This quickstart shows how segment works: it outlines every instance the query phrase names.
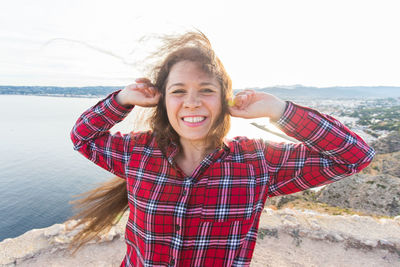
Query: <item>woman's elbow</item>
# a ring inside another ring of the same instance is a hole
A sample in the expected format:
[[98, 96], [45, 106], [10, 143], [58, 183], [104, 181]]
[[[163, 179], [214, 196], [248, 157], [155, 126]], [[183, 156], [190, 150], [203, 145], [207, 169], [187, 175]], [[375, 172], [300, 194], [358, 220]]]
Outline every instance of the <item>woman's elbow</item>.
[[359, 161], [355, 164], [354, 165], [355, 173], [357, 173], [359, 172], [366, 167], [371, 163], [375, 155], [375, 150], [371, 147], [369, 145], [368, 149], [364, 155], [364, 156], [359, 159]]
[[76, 127], [75, 127], [71, 130], [70, 134], [70, 138], [73, 144], [73, 146], [74, 150], [78, 150], [82, 145], [82, 138], [80, 138], [80, 137], [76, 130]]

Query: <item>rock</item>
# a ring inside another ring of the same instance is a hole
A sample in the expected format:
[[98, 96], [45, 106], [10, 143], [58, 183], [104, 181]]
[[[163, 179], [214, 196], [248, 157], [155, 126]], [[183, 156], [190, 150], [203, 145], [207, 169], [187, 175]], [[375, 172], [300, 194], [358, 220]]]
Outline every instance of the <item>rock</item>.
[[332, 236], [333, 240], [338, 241], [336, 242], [340, 242], [344, 240], [344, 239], [340, 234], [336, 233], [333, 233], [329, 236]]
[[400, 214], [400, 179], [389, 175], [376, 175], [357, 174], [326, 186], [316, 194], [316, 201], [328, 204], [328, 205], [351, 209], [369, 214], [392, 216], [396, 216]]
[[378, 243], [378, 240], [362, 240], [362, 243], [367, 246], [370, 247], [376, 247]]
[[60, 232], [65, 231], [65, 227], [66, 228], [64, 224], [55, 224], [55, 225], [48, 227], [44, 232], [44, 236], [48, 238], [56, 235], [62, 233]]
[[377, 154], [374, 159], [369, 166], [364, 169], [361, 173], [366, 174], [376, 175], [379, 174], [391, 175], [400, 178], [400, 151], [384, 154]]
[[379, 240], [379, 245], [384, 246], [394, 246], [393, 242], [388, 241], [384, 239], [380, 239], [382, 240]]
[[101, 239], [105, 241], [112, 241], [118, 234], [115, 227], [111, 227], [111, 228], [108, 232], [101, 236]]
[[321, 229], [321, 225], [320, 227], [318, 220], [314, 219], [310, 219], [309, 221], [310, 225], [313, 230], [319, 230]]
[[[73, 231], [67, 231], [71, 226], [75, 225], [78, 221], [68, 221], [63, 224], [58, 224], [42, 229], [33, 229], [18, 237], [3, 240], [0, 244], [0, 266], [13, 266], [17, 263], [18, 264], [32, 258], [33, 259], [39, 257], [41, 255], [52, 254], [58, 251], [64, 251], [74, 235], [79, 229], [79, 228]], [[113, 226], [108, 233], [104, 234], [97, 243], [108, 242], [114, 240], [117, 236], [123, 235], [128, 214], [126, 213], [117, 225]], [[60, 263], [52, 266], [63, 266], [61, 262]], [[94, 266], [101, 266], [100, 262], [99, 264]], [[45, 264], [38, 266], [46, 266]]]
[[396, 131], [387, 136], [380, 138], [371, 144], [371, 145], [375, 150], [377, 154], [383, 154], [395, 152], [400, 151], [400, 133]]

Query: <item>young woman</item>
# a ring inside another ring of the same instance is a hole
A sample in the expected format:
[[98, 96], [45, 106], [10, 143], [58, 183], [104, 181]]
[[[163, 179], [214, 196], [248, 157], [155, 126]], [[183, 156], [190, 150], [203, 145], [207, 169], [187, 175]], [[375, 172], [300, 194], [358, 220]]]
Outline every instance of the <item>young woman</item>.
[[[71, 132], [74, 148], [93, 162], [120, 177], [94, 191], [80, 203], [87, 210], [79, 215], [84, 218], [80, 223], [90, 223], [74, 240], [74, 244], [81, 245], [111, 224], [119, 213], [129, 206], [129, 217], [126, 227], [127, 252], [121, 266], [249, 266], [256, 241], [259, 219], [267, 197], [288, 194], [333, 182], [357, 172], [368, 165], [374, 155], [373, 150], [358, 136], [332, 117], [262, 92], [244, 90], [232, 98], [231, 81], [222, 64], [212, 49], [208, 39], [202, 33], [188, 33], [173, 39], [168, 39], [164, 49], [165, 57], [159, 65], [155, 65], [152, 80], [143, 78], [121, 90], [113, 93], [82, 114]], [[299, 144], [276, 143], [239, 137], [232, 140], [223, 139], [229, 130], [230, 116], [249, 118], [269, 117], [287, 134], [299, 140]], [[151, 122], [151, 131], [111, 135], [108, 130], [126, 116], [135, 106], [155, 107]]]

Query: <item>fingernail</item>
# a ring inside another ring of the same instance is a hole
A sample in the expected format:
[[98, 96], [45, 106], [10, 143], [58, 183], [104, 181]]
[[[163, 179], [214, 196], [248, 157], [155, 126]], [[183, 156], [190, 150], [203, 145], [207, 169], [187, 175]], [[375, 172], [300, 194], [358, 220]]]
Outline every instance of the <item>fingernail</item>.
[[137, 88], [145, 88], [145, 84], [140, 83], [136, 85], [139, 87]]

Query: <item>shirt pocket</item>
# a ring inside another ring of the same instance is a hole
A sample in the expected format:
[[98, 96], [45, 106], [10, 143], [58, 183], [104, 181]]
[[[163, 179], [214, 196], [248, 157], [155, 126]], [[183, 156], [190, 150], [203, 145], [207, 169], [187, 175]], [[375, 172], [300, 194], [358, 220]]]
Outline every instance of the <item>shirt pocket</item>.
[[202, 207], [202, 221], [216, 222], [241, 221], [250, 219], [253, 213], [255, 198], [256, 180], [253, 166], [248, 164], [240, 163], [222, 162], [224, 163], [216, 163], [210, 166], [210, 172], [205, 193], [204, 203]]

